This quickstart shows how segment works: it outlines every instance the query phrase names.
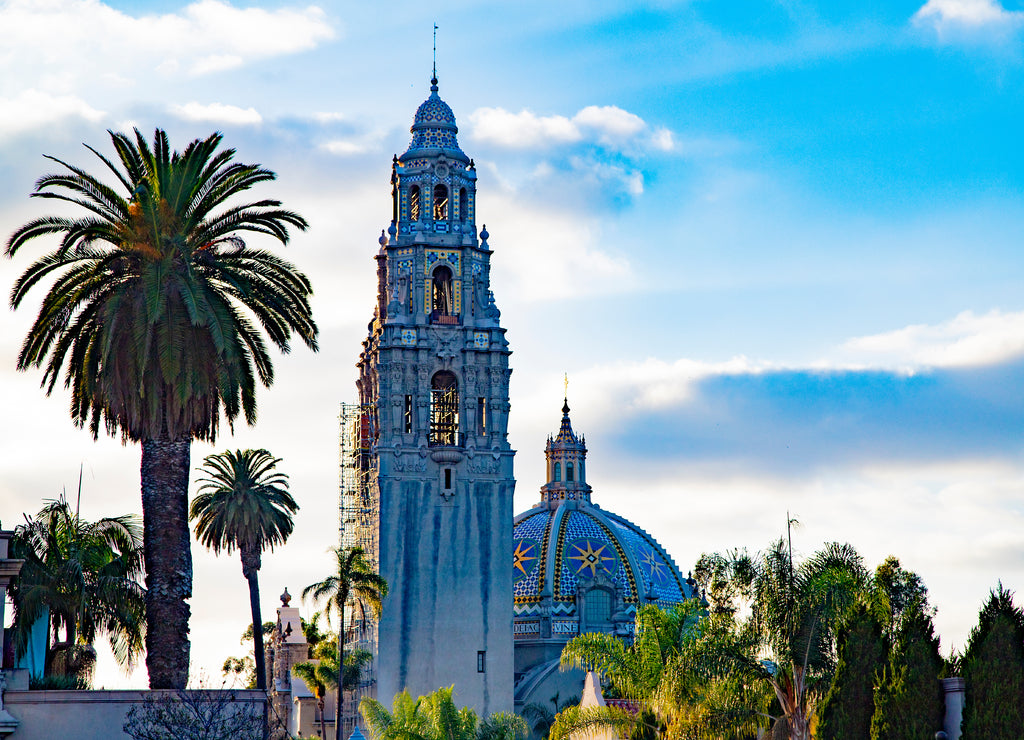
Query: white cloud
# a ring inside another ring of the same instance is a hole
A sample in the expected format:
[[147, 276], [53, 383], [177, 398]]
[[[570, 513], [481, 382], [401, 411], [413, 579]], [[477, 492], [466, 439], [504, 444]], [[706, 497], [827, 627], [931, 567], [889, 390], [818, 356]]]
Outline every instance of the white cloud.
[[[321, 148], [332, 154], [340, 156], [352, 156], [378, 150], [386, 132], [382, 130], [374, 130], [357, 135], [330, 140], [320, 146]], [[330, 121], [321, 121], [325, 123]]]
[[1008, 11], [995, 0], [929, 0], [913, 16], [914, 22], [920, 25], [926, 24], [932, 26], [940, 33], [962, 31], [975, 31], [983, 29], [996, 29], [1009, 30], [1020, 26], [1024, 21], [1024, 13], [1017, 11]]
[[213, 103], [204, 105], [194, 101], [183, 105], [172, 105], [170, 109], [173, 114], [185, 120], [232, 124], [237, 125], [256, 125], [262, 122], [262, 116], [252, 107], [244, 109], [236, 106], [219, 103]]
[[75, 95], [53, 95], [33, 89], [28, 89], [11, 98], [0, 97], [0, 137], [31, 131], [43, 125], [69, 118], [80, 118], [93, 122], [101, 120], [105, 114], [93, 108]]
[[579, 141], [582, 137], [578, 127], [569, 119], [563, 116], [538, 116], [527, 109], [514, 114], [501, 108], [480, 108], [470, 114], [469, 118], [472, 125], [471, 138], [509, 148], [530, 149]]
[[502, 108], [480, 108], [470, 114], [470, 138], [511, 149], [541, 149], [553, 146], [588, 141], [615, 148], [630, 146], [650, 147], [664, 151], [672, 149], [673, 139], [671, 132], [663, 128], [653, 131], [641, 117], [615, 106], [587, 106], [570, 118], [560, 115], [540, 116], [527, 109], [514, 114]]
[[863, 361], [875, 366], [882, 364], [891, 367], [923, 366], [932, 367], [953, 367], [991, 364], [1024, 354], [1024, 312], [1008, 313], [995, 310], [979, 316], [968, 310], [948, 321], [934, 325], [920, 324], [878, 334], [854, 338], [846, 342], [840, 350], [850, 359]]
[[0, 5], [0, 91], [14, 85], [32, 84], [54, 92], [79, 92], [82, 86], [100, 82], [121, 87], [147, 79], [154, 73], [167, 77], [179, 74], [202, 75], [234, 68], [253, 61], [312, 49], [335, 34], [323, 10], [314, 6], [275, 9], [239, 8], [221, 0], [198, 0], [173, 13], [131, 15], [94, 0], [11, 0]]

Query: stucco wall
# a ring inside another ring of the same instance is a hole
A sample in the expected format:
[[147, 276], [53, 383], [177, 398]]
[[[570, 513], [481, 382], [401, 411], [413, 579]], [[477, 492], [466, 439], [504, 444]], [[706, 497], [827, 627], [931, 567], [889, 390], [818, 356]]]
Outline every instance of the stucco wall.
[[[16, 731], [10, 736], [11, 740], [131, 740], [122, 730], [126, 715], [132, 706], [142, 703], [149, 695], [175, 695], [175, 691], [118, 691], [114, 690], [92, 691], [8, 691], [3, 694], [4, 707], [20, 723]], [[264, 692], [252, 690], [233, 690], [236, 702], [263, 706]]]

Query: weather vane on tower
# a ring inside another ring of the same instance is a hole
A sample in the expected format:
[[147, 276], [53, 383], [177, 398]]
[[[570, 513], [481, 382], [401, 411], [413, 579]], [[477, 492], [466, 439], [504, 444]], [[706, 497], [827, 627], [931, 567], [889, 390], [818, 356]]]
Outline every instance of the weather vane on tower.
[[433, 78], [436, 79], [437, 78], [436, 65], [436, 38], [438, 27], [436, 23], [433, 26]]

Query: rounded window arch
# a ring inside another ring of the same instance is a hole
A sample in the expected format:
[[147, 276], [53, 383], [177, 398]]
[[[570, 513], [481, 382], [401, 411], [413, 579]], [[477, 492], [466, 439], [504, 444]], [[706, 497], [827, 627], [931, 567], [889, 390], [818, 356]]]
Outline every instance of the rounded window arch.
[[566, 467], [566, 482], [574, 482], [574, 466], [573, 462], [567, 462]]
[[448, 190], [446, 186], [438, 183], [434, 188], [433, 193], [433, 218], [438, 221], [447, 220], [449, 211], [449, 203]]
[[421, 211], [421, 193], [419, 185], [413, 185], [409, 192], [409, 217], [411, 221], [417, 221], [420, 219]]
[[458, 446], [459, 412], [459, 398], [458, 381], [454, 373], [447, 371], [440, 371], [435, 373], [431, 380], [430, 428], [429, 438], [430, 444], [436, 446]]
[[553, 468], [553, 482], [561, 482], [561, 465], [559, 462], [555, 462]]
[[432, 310], [436, 316], [447, 316], [454, 315], [453, 274], [449, 267], [441, 265], [434, 270], [432, 277]]

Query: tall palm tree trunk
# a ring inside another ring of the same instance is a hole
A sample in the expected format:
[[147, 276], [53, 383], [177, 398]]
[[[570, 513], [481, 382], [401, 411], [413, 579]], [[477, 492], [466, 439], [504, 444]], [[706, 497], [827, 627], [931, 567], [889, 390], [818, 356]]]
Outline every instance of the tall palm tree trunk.
[[258, 574], [260, 553], [248, 553], [242, 552], [243, 573], [248, 583], [253, 630], [254, 650], [254, 656], [257, 690], [267, 691], [266, 671], [261, 611], [259, 596]]
[[325, 702], [322, 696], [318, 701], [318, 707], [320, 711], [320, 724], [321, 730], [320, 735], [322, 740], [326, 740], [326, 727], [324, 714], [325, 706]]
[[176, 440], [148, 439], [142, 441], [141, 483], [144, 524], [144, 558], [146, 574], [146, 612], [147, 616], [146, 661], [151, 689], [184, 689], [188, 679], [190, 643], [188, 639], [190, 608], [186, 600], [191, 597], [193, 574], [188, 523], [188, 492], [190, 457], [190, 438]]

